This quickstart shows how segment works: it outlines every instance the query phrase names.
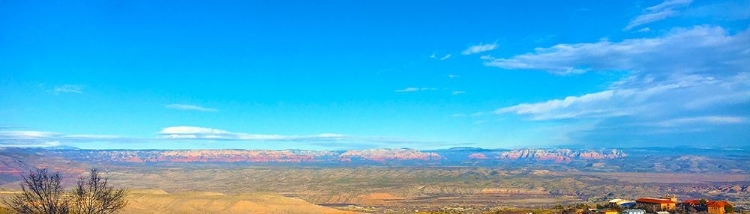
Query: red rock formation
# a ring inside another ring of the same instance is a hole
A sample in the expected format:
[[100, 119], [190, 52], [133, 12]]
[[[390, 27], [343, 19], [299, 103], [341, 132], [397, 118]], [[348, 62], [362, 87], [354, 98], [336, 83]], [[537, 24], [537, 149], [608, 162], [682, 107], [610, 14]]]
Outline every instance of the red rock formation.
[[468, 158], [472, 160], [482, 160], [487, 159], [486, 155], [481, 153], [473, 153], [469, 155]]
[[430, 152], [422, 152], [412, 149], [372, 149], [370, 150], [350, 150], [345, 152], [339, 156], [339, 161], [348, 162], [352, 161], [352, 159], [356, 159], [369, 160], [380, 162], [384, 162], [390, 160], [438, 160], [442, 157], [436, 153]]
[[514, 160], [521, 159], [534, 160], [563, 162], [569, 162], [576, 159], [583, 159], [587, 160], [594, 159], [613, 159], [628, 156], [623, 152], [615, 149], [606, 151], [582, 150], [576, 151], [568, 149], [552, 149], [548, 150], [540, 149], [519, 149], [521, 150], [516, 150], [501, 152], [498, 157], [500, 159], [505, 159]]

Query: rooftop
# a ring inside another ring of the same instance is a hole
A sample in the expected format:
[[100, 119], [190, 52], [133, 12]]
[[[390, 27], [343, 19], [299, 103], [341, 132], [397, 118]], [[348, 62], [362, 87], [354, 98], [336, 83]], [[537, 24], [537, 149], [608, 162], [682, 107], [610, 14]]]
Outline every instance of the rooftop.
[[636, 200], [636, 202], [641, 203], [656, 203], [660, 204], [665, 203], [676, 203], [668, 199], [652, 198], [640, 198]]
[[724, 207], [729, 204], [728, 202], [724, 201], [709, 201], [705, 204], [709, 207]]

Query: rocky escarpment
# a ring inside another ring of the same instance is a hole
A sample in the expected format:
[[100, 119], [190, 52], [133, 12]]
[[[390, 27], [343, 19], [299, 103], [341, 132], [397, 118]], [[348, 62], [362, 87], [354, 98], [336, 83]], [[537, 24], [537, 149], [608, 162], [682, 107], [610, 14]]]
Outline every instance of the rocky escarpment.
[[378, 162], [383, 162], [393, 160], [407, 161], [408, 160], [420, 160], [425, 161], [434, 160], [438, 160], [442, 157], [438, 154], [433, 152], [422, 152], [417, 150], [411, 149], [372, 149], [370, 150], [350, 150], [345, 152], [339, 156], [339, 161], [350, 162], [355, 159], [375, 161]]
[[121, 163], [190, 163], [194, 162], [217, 163], [347, 163], [359, 161], [366, 161], [382, 163], [391, 163], [401, 161], [420, 162], [434, 162], [438, 161], [447, 162], [453, 161], [457, 162], [464, 161], [478, 162], [496, 160], [553, 161], [559, 163], [565, 163], [575, 160], [588, 160], [611, 159], [626, 157], [627, 153], [617, 150], [583, 150], [561, 149], [523, 149], [499, 152], [490, 150], [462, 153], [467, 155], [456, 155], [456, 151], [448, 150], [424, 151], [405, 148], [396, 148], [394, 149], [376, 149], [339, 151], [317, 150], [70, 150], [50, 151], [62, 157], [80, 161], [108, 162]]
[[442, 156], [433, 152], [424, 152], [412, 149], [371, 149], [369, 150], [325, 151], [301, 150], [144, 150], [88, 150], [58, 151], [57, 154], [81, 161], [125, 163], [318, 163], [322, 162], [327, 163], [362, 161], [386, 162], [391, 161], [423, 161], [440, 160]]
[[515, 160], [550, 161], [559, 162], [568, 162], [579, 159], [585, 160], [604, 159], [612, 159], [625, 157], [628, 155], [621, 151], [615, 149], [607, 150], [583, 150], [561, 149], [521, 149], [517, 150], [499, 152], [498, 159]]
[[203, 162], [208, 163], [240, 163], [244, 162], [251, 163], [290, 162], [294, 163], [305, 162], [315, 162], [324, 161], [338, 154], [333, 151], [282, 150], [78, 150], [74, 151], [62, 151], [57, 153], [71, 158], [98, 162], [143, 163], [172, 162], [179, 163]]

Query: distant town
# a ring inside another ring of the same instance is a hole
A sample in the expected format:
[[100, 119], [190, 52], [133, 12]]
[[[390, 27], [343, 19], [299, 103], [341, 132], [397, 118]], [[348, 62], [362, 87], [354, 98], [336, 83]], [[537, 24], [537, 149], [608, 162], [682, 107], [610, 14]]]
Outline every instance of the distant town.
[[559, 206], [554, 209], [563, 209], [563, 214], [644, 214], [649, 213], [662, 214], [685, 213], [699, 213], [718, 214], [735, 213], [735, 208], [730, 202], [722, 200], [692, 199], [685, 200], [680, 202], [675, 195], [664, 195], [666, 196], [656, 198], [648, 197], [644, 197], [633, 200], [621, 199], [614, 199], [610, 200], [604, 205], [597, 204], [596, 207], [590, 207], [585, 204], [581, 204], [564, 208]]

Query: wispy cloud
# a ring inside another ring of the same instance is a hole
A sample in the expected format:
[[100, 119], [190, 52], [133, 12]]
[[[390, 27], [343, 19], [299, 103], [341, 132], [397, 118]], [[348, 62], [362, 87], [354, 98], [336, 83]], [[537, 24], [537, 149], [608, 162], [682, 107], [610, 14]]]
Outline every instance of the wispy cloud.
[[660, 126], [667, 127], [688, 125], [703, 124], [721, 125], [722, 124], [732, 124], [745, 123], [747, 119], [743, 117], [731, 116], [701, 116], [697, 117], [686, 117], [671, 119], [659, 122], [654, 125]]
[[610, 116], [627, 114], [625, 110], [607, 105], [613, 99], [621, 99], [633, 96], [633, 91], [629, 90], [616, 91], [610, 90], [578, 96], [570, 96], [563, 99], [558, 99], [535, 103], [525, 103], [513, 106], [501, 108], [494, 111], [494, 113], [499, 114], [513, 113], [520, 115], [530, 115], [532, 120], [541, 120], [562, 119], [582, 117]]
[[32, 131], [16, 130], [13, 130], [9, 131], [0, 131], [0, 138], [5, 139], [30, 139], [43, 138], [47, 138], [60, 135], [57, 133], [52, 132]]
[[449, 74], [448, 77], [452, 79], [459, 78], [460, 76], [452, 74]]
[[480, 42], [480, 44], [472, 46], [464, 50], [461, 54], [466, 55], [468, 55], [480, 53], [493, 50], [497, 48], [497, 44], [496, 43], [488, 44], [481, 44]]
[[[731, 34], [721, 27], [697, 26], [691, 28], [676, 28], [661, 36], [650, 38], [631, 39], [618, 42], [603, 40], [591, 43], [560, 44], [547, 48], [536, 48], [534, 52], [505, 58], [484, 57], [485, 65], [509, 69], [546, 71], [553, 74], [570, 74], [586, 72], [617, 72], [627, 74], [621, 80], [608, 84], [605, 89], [586, 93], [566, 96], [556, 99], [528, 102], [498, 108], [492, 112], [501, 115], [516, 115], [532, 121], [553, 121], [569, 124], [590, 124], [581, 129], [557, 134], [581, 142], [615, 141], [624, 137], [634, 141], [621, 141], [640, 145], [654, 139], [654, 135], [677, 141], [686, 139], [679, 135], [690, 129], [691, 133], [710, 132], [736, 134], [747, 130], [743, 127], [750, 115], [744, 108], [750, 101], [750, 59], [750, 28]], [[541, 126], [547, 123], [538, 122]]]
[[446, 60], [450, 58], [451, 58], [452, 54], [448, 54], [439, 59], [442, 60]]
[[454, 95], [458, 95], [463, 94], [466, 92], [464, 91], [454, 91], [450, 94]]
[[76, 93], [80, 94], [83, 93], [82, 88], [83, 90], [83, 86], [81, 85], [73, 85], [67, 84], [65, 85], [55, 86], [52, 92], [56, 94], [65, 93]]
[[643, 25], [649, 23], [665, 19], [669, 17], [675, 16], [677, 13], [676, 8], [683, 7], [689, 5], [693, 0], [667, 0], [655, 6], [645, 8], [644, 13], [631, 20], [630, 23], [623, 30], [629, 30], [635, 27]]
[[119, 141], [123, 142], [136, 140], [137, 139], [123, 137], [115, 135], [92, 135], [88, 134], [82, 135], [66, 135], [61, 133], [40, 131], [16, 130], [9, 130], [7, 131], [0, 131], [0, 147], [42, 147], [57, 146], [61, 144], [61, 142], [106, 142]]
[[[352, 136], [334, 133], [324, 133], [309, 135], [254, 134], [239, 132], [232, 132], [220, 129], [192, 126], [172, 126], [163, 128], [156, 137], [139, 138], [115, 135], [83, 134], [65, 134], [53, 132], [17, 130], [0, 131], [0, 148], [7, 147], [48, 147], [64, 145], [81, 145], [81, 143], [105, 143], [113, 145], [119, 145], [148, 142], [153, 143], [198, 142], [214, 142], [219, 141], [228, 142], [249, 142], [278, 141], [299, 143], [308, 146], [322, 146], [326, 149], [382, 148], [422, 145], [437, 145], [444, 142], [421, 141], [387, 136]], [[238, 148], [247, 148], [247, 144], [238, 144]]]
[[205, 140], [224, 140], [247, 141], [267, 141], [290, 140], [338, 140], [348, 137], [340, 134], [322, 133], [323, 134], [295, 136], [271, 134], [252, 134], [226, 131], [224, 130], [210, 128], [187, 126], [175, 126], [165, 128], [159, 133], [163, 138], [172, 139], [181, 139], [196, 140], [200, 139]]
[[[731, 105], [750, 101], [750, 83], [748, 79], [749, 73], [740, 73], [733, 76], [716, 78], [697, 75], [684, 76], [672, 79], [655, 82], [647, 78], [643, 80], [639, 78], [624, 80], [629, 83], [618, 82], [613, 84], [609, 90], [577, 96], [570, 96], [563, 99], [557, 99], [534, 103], [524, 103], [495, 110], [495, 114], [513, 114], [529, 116], [530, 120], [537, 120], [576, 119], [616, 117], [622, 116], [649, 117], [659, 118], [670, 115], [674, 112], [684, 112], [712, 106], [702, 106], [696, 102], [708, 99], [709, 101], [700, 103], [714, 106]], [[734, 94], [730, 99], [714, 99], [717, 95]]]
[[697, 26], [689, 29], [677, 28], [663, 36], [655, 38], [630, 39], [619, 42], [601, 41], [594, 43], [560, 44], [547, 48], [536, 48], [534, 53], [518, 55], [508, 58], [499, 58], [485, 57], [485, 65], [508, 69], [541, 70], [560, 75], [583, 73], [590, 71], [643, 71], [651, 73], [659, 72], [670, 75], [676, 73], [690, 73], [721, 70], [750, 71], [750, 50], [750, 31], [746, 29], [732, 36], [727, 31], [720, 27]]
[[422, 88], [416, 87], [408, 87], [403, 89], [398, 90], [394, 91], [398, 93], [410, 92], [427, 91], [437, 90], [437, 88], [421, 87]]
[[208, 108], [194, 105], [182, 104], [168, 104], [170, 105], [166, 105], [165, 108], [181, 110], [194, 111], [211, 112], [215, 112], [219, 110], [212, 108]]

